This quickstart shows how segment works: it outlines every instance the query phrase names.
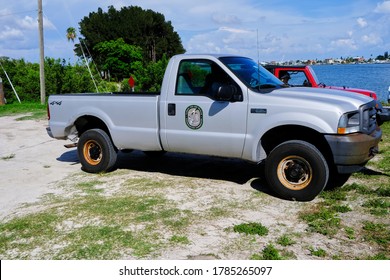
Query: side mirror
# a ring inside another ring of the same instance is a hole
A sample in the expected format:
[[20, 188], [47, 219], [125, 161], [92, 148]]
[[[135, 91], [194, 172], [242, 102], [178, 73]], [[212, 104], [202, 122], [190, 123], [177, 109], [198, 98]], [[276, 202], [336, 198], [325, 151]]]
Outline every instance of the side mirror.
[[223, 101], [228, 101], [232, 100], [233, 96], [237, 94], [237, 88], [233, 85], [223, 85], [218, 88], [216, 96], [216, 100]]

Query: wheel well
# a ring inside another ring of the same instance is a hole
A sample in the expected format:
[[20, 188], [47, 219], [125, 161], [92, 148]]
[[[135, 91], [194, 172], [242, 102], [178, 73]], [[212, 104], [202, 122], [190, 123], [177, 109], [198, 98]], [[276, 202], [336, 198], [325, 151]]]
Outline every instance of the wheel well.
[[322, 134], [310, 128], [300, 126], [292, 125], [286, 125], [273, 128], [265, 133], [261, 139], [261, 144], [267, 155], [278, 145], [286, 141], [293, 140], [300, 140], [308, 142], [314, 145], [318, 149], [322, 152], [328, 163], [333, 163], [333, 158], [331, 150], [326, 140]]
[[86, 115], [88, 116], [83, 116], [78, 118], [75, 122], [75, 126], [78, 132], [78, 137], [79, 137], [86, 131], [90, 129], [93, 129], [98, 128], [103, 130], [111, 137], [109, 130], [106, 124], [100, 119], [96, 117]]

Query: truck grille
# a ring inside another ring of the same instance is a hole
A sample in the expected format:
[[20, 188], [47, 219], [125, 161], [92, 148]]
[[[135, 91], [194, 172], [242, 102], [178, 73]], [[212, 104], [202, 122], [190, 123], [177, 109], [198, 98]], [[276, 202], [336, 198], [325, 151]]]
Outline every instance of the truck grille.
[[376, 101], [374, 99], [373, 101], [364, 105], [360, 108], [361, 112], [361, 122], [360, 122], [362, 126], [361, 128], [362, 132], [367, 133], [365, 134], [370, 134], [375, 130], [377, 125], [376, 116], [377, 111], [375, 105], [376, 105]]

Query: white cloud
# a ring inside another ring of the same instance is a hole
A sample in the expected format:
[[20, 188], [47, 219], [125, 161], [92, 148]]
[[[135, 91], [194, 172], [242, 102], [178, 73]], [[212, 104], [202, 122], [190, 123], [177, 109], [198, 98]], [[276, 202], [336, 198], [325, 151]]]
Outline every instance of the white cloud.
[[386, 13], [384, 14], [390, 13], [390, 1], [385, 1], [381, 3], [378, 3], [376, 9], [374, 11], [378, 13]]
[[383, 42], [383, 40], [379, 35], [375, 34], [370, 34], [368, 35], [363, 35], [361, 38], [361, 40], [365, 43], [369, 44], [370, 45], [375, 45], [382, 44]]
[[38, 23], [37, 18], [33, 18], [30, 16], [25, 16], [25, 17], [21, 19], [17, 19], [16, 21], [19, 27], [25, 30], [37, 29]]
[[367, 26], [368, 25], [367, 21], [363, 18], [362, 19], [361, 17], [357, 19], [357, 22], [359, 26], [363, 28]]
[[241, 18], [240, 20], [237, 16], [230, 14], [223, 14], [217, 13], [212, 15], [212, 19], [215, 23], [220, 24], [240, 24], [241, 22]]
[[218, 29], [221, 31], [225, 31], [230, 33], [243, 34], [247, 34], [251, 32], [248, 30], [234, 28], [226, 27], [222, 27]]
[[0, 31], [0, 40], [4, 41], [11, 40], [19, 39], [23, 38], [23, 32], [19, 29], [11, 28], [7, 26], [3, 27], [3, 30]]
[[357, 50], [358, 48], [354, 39], [350, 38], [340, 38], [342, 39], [335, 40], [331, 42], [331, 45], [335, 47], [344, 49]]

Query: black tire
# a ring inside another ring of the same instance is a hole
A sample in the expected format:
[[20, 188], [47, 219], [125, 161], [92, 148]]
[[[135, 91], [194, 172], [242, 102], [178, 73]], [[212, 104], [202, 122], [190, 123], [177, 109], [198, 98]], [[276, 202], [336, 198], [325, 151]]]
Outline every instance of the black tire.
[[117, 152], [110, 138], [104, 130], [98, 129], [90, 129], [83, 133], [80, 138], [78, 144], [78, 154], [83, 170], [90, 173], [95, 173], [106, 172], [111, 171], [115, 164], [117, 159]]
[[272, 189], [284, 199], [302, 201], [309, 201], [314, 199], [326, 186], [329, 176], [329, 170], [327, 162], [321, 152], [313, 145], [307, 142], [298, 140], [293, 140], [282, 143], [273, 149], [268, 156], [265, 163], [265, 174], [267, 182]]

